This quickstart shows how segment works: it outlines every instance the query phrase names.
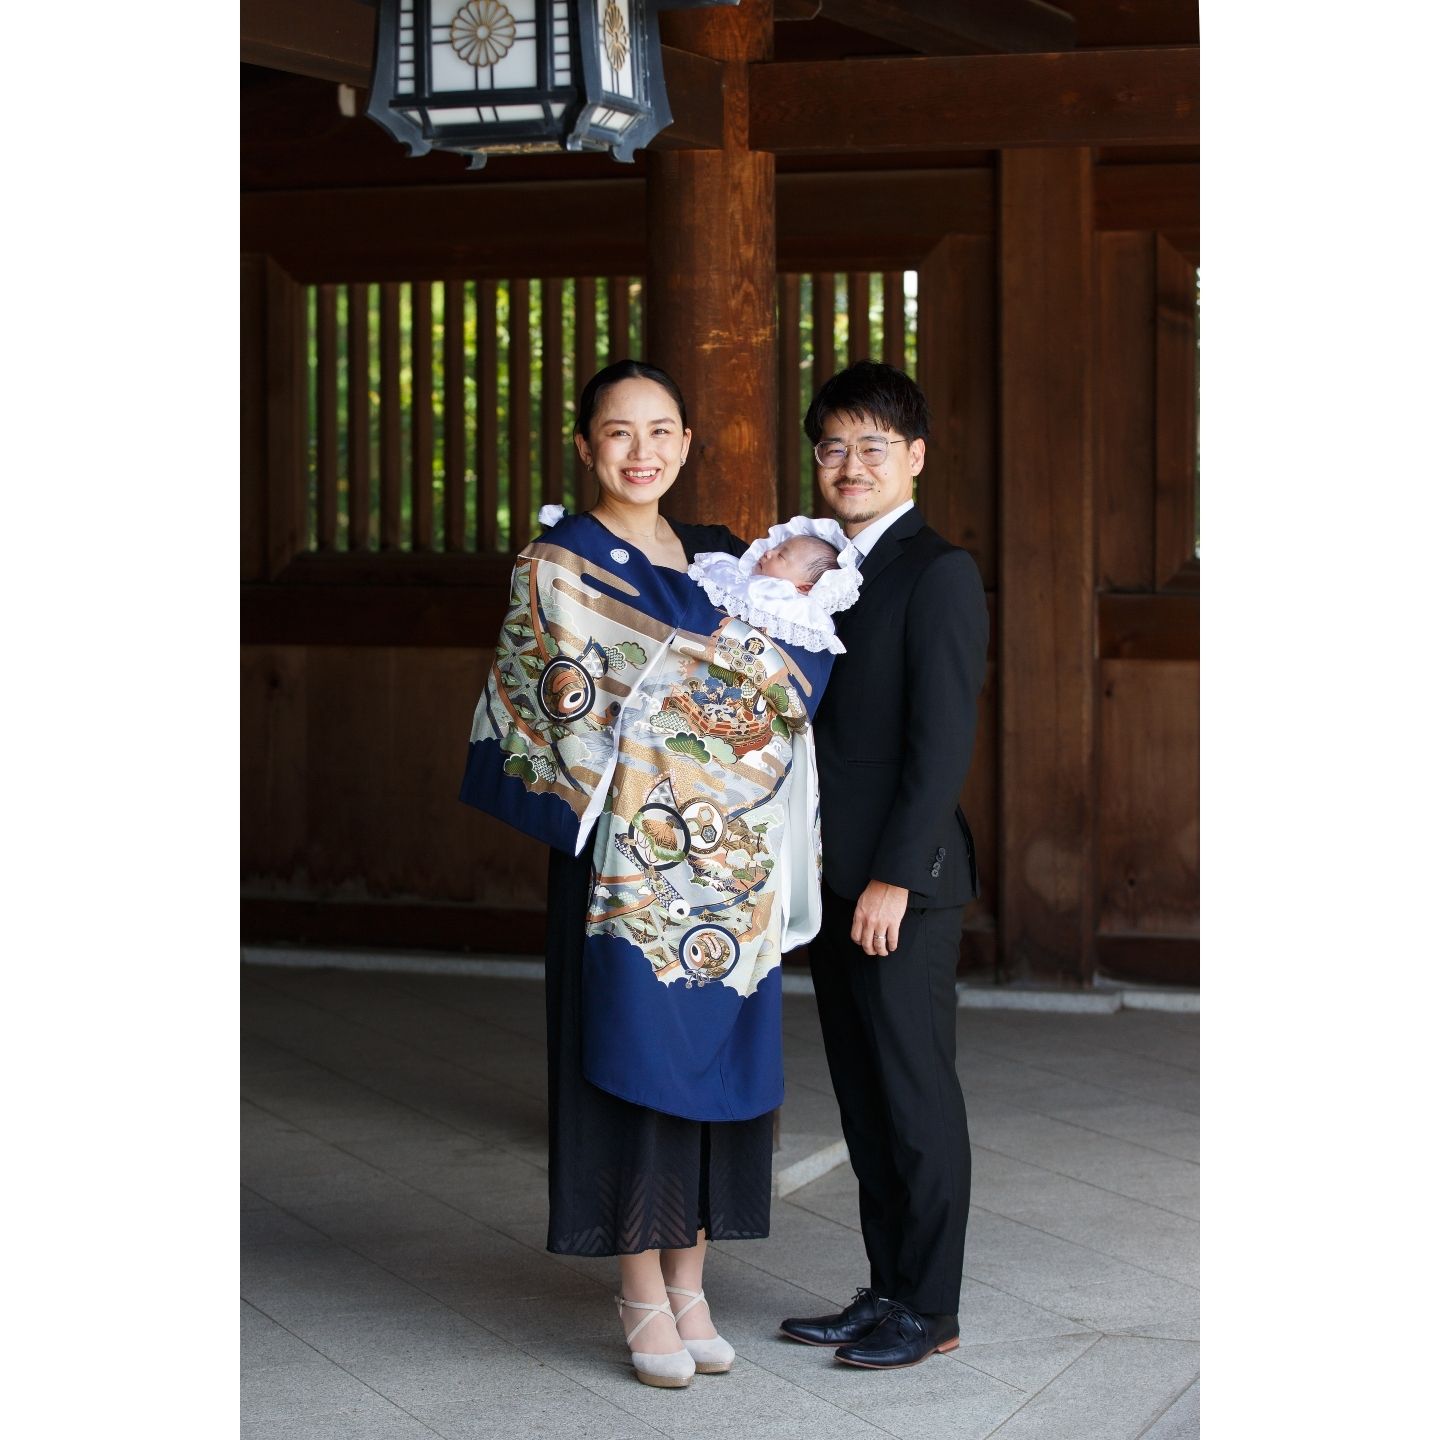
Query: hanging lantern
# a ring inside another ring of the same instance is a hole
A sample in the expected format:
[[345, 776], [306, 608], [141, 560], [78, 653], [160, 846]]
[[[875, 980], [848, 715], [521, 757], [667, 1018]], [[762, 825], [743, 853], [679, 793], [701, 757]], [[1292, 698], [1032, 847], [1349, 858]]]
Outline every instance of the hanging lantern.
[[472, 168], [480, 168], [489, 153], [608, 150], [624, 162], [671, 122], [661, 62], [657, 12], [661, 10], [736, 3], [740, 0], [379, 0], [375, 65], [367, 113], [417, 156], [435, 148], [470, 153]]

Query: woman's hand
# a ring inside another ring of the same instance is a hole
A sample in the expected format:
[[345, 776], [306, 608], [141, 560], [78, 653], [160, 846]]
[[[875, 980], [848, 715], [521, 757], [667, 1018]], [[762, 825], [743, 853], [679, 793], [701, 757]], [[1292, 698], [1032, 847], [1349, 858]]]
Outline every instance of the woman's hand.
[[908, 889], [872, 879], [857, 901], [852, 922], [851, 939], [868, 955], [877, 956], [889, 955], [898, 947], [900, 927], [904, 917], [908, 900]]

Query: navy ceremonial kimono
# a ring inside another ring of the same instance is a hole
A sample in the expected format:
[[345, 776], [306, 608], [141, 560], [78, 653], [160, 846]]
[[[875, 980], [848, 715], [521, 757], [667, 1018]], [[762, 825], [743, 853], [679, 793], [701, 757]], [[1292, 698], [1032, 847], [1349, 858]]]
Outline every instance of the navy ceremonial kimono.
[[597, 831], [582, 981], [582, 1068], [588, 1081], [635, 1104], [694, 1120], [746, 1120], [773, 1110], [783, 1099], [780, 1028], [780, 953], [814, 937], [820, 919], [818, 803], [810, 722], [833, 662], [831, 654], [789, 649], [716, 607], [685, 573], [653, 565], [588, 514], [564, 518], [518, 555], [494, 663], [475, 713], [461, 799], [572, 855]]

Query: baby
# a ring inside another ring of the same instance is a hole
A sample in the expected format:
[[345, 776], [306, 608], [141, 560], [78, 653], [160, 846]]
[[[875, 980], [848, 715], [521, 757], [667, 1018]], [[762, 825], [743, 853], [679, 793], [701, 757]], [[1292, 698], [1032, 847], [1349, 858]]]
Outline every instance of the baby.
[[783, 524], [771, 527], [767, 536], [755, 541], [739, 559], [724, 552], [698, 553], [688, 571], [718, 607], [776, 639], [799, 645], [808, 650], [844, 654], [844, 647], [835, 634], [833, 614], [854, 604], [860, 589], [859, 556], [835, 521], [798, 516]]
[[760, 555], [753, 566], [752, 574], [787, 580], [802, 594], [808, 594], [823, 574], [840, 568], [839, 549], [820, 536], [793, 535]]

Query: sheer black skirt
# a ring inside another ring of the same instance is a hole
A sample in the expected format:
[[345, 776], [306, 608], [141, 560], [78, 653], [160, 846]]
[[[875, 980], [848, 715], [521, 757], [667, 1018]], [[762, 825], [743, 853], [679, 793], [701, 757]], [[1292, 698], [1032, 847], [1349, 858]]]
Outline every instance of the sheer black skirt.
[[713, 1240], [761, 1238], [769, 1234], [773, 1129], [771, 1114], [741, 1122], [700, 1122], [667, 1115], [625, 1101], [593, 1086], [581, 1073], [581, 973], [593, 843], [578, 858], [550, 851], [546, 976], [549, 1097], [549, 1250], [557, 1253], [599, 1256], [692, 1246], [701, 1227]]

